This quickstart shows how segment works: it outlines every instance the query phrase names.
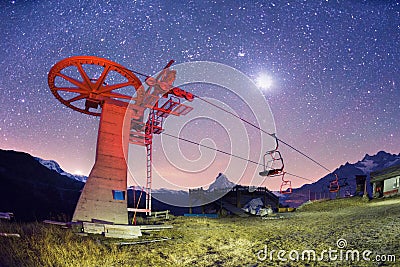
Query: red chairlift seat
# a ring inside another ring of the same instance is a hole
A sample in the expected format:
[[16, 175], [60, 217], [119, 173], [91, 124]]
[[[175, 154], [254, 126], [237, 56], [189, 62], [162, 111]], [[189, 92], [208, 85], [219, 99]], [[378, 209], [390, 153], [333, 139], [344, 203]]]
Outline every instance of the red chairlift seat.
[[339, 191], [340, 187], [338, 182], [336, 181], [332, 181], [330, 184], [329, 188], [329, 192], [330, 192], [334, 193]]
[[285, 172], [283, 172], [282, 175], [282, 182], [280, 188], [280, 193], [283, 194], [291, 194], [292, 192], [292, 188], [291, 181], [289, 180], [285, 180], [284, 178]]
[[[280, 193], [283, 194], [291, 194], [292, 192], [292, 190], [291, 181], [283, 181], [280, 188]], [[286, 189], [283, 188], [287, 187], [286, 188]]]
[[336, 178], [336, 179], [330, 182], [329, 188], [329, 192], [334, 193], [338, 192], [340, 188], [339, 181], [337, 174], [334, 174]]
[[[280, 192], [282, 194], [291, 194], [292, 192], [292, 190], [291, 181], [284, 181], [284, 183], [283, 181], [281, 185]], [[288, 187], [286, 189], [282, 189], [286, 186]]]

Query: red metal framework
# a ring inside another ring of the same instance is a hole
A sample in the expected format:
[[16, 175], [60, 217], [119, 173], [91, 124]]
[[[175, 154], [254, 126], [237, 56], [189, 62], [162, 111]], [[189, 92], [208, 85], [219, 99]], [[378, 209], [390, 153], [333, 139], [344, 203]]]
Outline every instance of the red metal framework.
[[163, 123], [166, 118], [170, 115], [180, 116], [181, 115], [185, 115], [194, 108], [187, 106], [180, 103], [180, 99], [171, 95], [170, 98], [159, 108], [160, 101], [157, 101], [155, 105], [149, 114], [148, 119], [145, 126], [145, 141], [147, 162], [146, 165], [146, 206], [145, 211], [147, 214], [151, 214], [151, 199], [152, 177], [152, 140], [154, 134], [160, 134], [164, 131], [163, 127]]
[[152, 78], [146, 79], [146, 83], [150, 86], [147, 92], [157, 92], [161, 89], [167, 92], [159, 99], [149, 95], [145, 99], [147, 99], [149, 104], [156, 99], [156, 100], [149, 113], [146, 123], [137, 123], [137, 121], [132, 120], [132, 128], [130, 138], [131, 143], [139, 145], [144, 145], [146, 148], [146, 185], [145, 189], [146, 193], [146, 205], [145, 209], [137, 209], [131, 210], [137, 212], [144, 212], [147, 214], [151, 214], [151, 199], [152, 177], [152, 140], [154, 134], [160, 134], [164, 131], [163, 124], [166, 118], [171, 115], [178, 116], [188, 114], [193, 108], [189, 106], [182, 104], [180, 98], [184, 98], [189, 101], [193, 101], [193, 95], [177, 87], [172, 88], [172, 84], [175, 78], [175, 72], [165, 68], [157, 77], [156, 79]]
[[[54, 96], [65, 105], [77, 111], [90, 115], [104, 117], [105, 123], [99, 125], [99, 135], [108, 136], [114, 135], [102, 143], [102, 151], [96, 153], [110, 153], [120, 156], [124, 154], [123, 147], [128, 146], [127, 141], [122, 137], [121, 132], [125, 132], [124, 114], [128, 114], [128, 125], [130, 119], [129, 143], [146, 147], [146, 183], [143, 190], [146, 194], [146, 209], [133, 208], [132, 211], [151, 213], [152, 160], [152, 141], [153, 135], [162, 133], [164, 120], [170, 115], [178, 116], [187, 114], [192, 108], [181, 103], [180, 99], [193, 100], [193, 95], [173, 85], [177, 72], [168, 68], [174, 63], [172, 59], [155, 78], [147, 77], [145, 81], [149, 87], [145, 88], [134, 72], [116, 63], [109, 60], [92, 56], [77, 56], [64, 59], [53, 66], [48, 74], [48, 84]], [[89, 193], [92, 197], [79, 202], [75, 211], [79, 208], [85, 216], [97, 216], [96, 212], [92, 211], [99, 201], [109, 204], [111, 202], [115, 204], [100, 216], [111, 218], [116, 217], [110, 214], [117, 205], [121, 206], [119, 200], [110, 200], [102, 199], [103, 193], [96, 194], [101, 189], [106, 191], [120, 182], [126, 180], [126, 173], [121, 172], [113, 177], [111, 182], [102, 187], [87, 183], [84, 191]], [[103, 175], [102, 165], [106, 164], [108, 169], [117, 171], [126, 168], [126, 161], [124, 166], [119, 166], [114, 162], [100, 162], [96, 168], [96, 163], [91, 173], [95, 170]], [[92, 174], [88, 180], [98, 182], [98, 174]], [[104, 142], [113, 142], [118, 143], [118, 147], [109, 146]], [[125, 216], [120, 209], [118, 215], [118, 221]], [[147, 119], [143, 116], [148, 109], [149, 113]], [[109, 106], [108, 112], [103, 111], [105, 106]], [[121, 128], [110, 132], [111, 127], [113, 130], [116, 126]], [[113, 124], [116, 120], [119, 124]], [[90, 205], [84, 201], [90, 201]], [[99, 140], [97, 146], [99, 149]]]

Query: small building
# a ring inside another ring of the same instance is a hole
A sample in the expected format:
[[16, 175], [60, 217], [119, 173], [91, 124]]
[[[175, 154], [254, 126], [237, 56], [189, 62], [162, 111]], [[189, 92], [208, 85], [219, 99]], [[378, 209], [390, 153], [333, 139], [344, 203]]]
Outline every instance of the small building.
[[370, 173], [370, 182], [372, 186], [373, 190], [373, 196], [376, 197], [389, 196], [399, 194], [400, 176], [400, 164], [394, 166], [377, 171]]
[[260, 197], [265, 207], [270, 207], [274, 210], [277, 210], [279, 206], [279, 197], [265, 187], [255, 187], [249, 186], [235, 185], [233, 188], [216, 190], [210, 192], [202, 188], [194, 189], [189, 189], [189, 194], [190, 204], [189, 213], [191, 213], [191, 207], [199, 206], [195, 203], [207, 203], [207, 200], [213, 200], [209, 204], [205, 205], [201, 204], [203, 210], [209, 208], [213, 209], [218, 207], [223, 208], [235, 214], [240, 212], [242, 208], [247, 203], [251, 200]]

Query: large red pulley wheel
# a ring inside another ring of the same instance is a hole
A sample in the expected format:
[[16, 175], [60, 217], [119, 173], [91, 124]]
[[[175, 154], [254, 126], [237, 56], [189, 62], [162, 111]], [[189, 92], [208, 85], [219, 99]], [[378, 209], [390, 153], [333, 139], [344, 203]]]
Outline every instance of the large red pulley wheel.
[[91, 109], [98, 109], [106, 99], [113, 99], [133, 103], [139, 106], [143, 101], [145, 91], [140, 80], [130, 71], [121, 65], [106, 59], [92, 56], [76, 56], [61, 60], [52, 67], [48, 75], [48, 83], [52, 93], [57, 99], [65, 105], [75, 110], [89, 115], [100, 116], [101, 111], [91, 111]]

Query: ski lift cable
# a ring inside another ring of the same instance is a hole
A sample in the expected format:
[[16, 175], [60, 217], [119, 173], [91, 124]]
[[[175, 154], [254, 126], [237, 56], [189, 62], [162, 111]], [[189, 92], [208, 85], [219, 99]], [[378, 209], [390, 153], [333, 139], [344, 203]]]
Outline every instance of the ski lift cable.
[[[162, 134], [179, 140], [187, 142], [193, 144], [212, 150], [216, 151], [220, 153], [224, 154], [243, 160], [257, 165], [264, 166], [262, 163], [257, 162], [250, 159], [245, 158], [225, 151], [201, 144], [192, 140], [191, 140], [173, 135], [169, 134], [170, 133], [163, 132]], [[311, 182], [315, 182], [316, 181], [303, 177], [287, 172], [284, 172], [288, 175], [290, 175], [296, 177], [300, 179], [306, 180]]]
[[[140, 76], [142, 76], [146, 78], [152, 77], [151, 76], [137, 71], [124, 67], [122, 68], [124, 69]], [[167, 65], [163, 68], [165, 69], [169, 68], [174, 62], [174, 60], [170, 60], [172, 61], [169, 61]]]
[[280, 139], [274, 134], [266, 131], [254, 124], [247, 120], [242, 118], [238, 115], [215, 104], [203, 98], [193, 94], [193, 96], [217, 108], [223, 111], [228, 113], [246, 123], [270, 136], [275, 138], [282, 143], [300, 154], [313, 162], [322, 168], [328, 171], [328, 172], [332, 172], [331, 170], [320, 163], [303, 152], [286, 142], [281, 139]]
[[315, 182], [316, 181], [306, 178], [293, 174], [286, 172], [286, 174], [291, 175], [291, 176], [306, 180], [311, 182]]
[[[194, 94], [193, 95], [193, 96], [223, 111], [228, 113], [246, 123], [266, 134], [277, 139], [278, 141], [287, 146], [295, 151], [313, 162], [322, 168], [331, 173], [332, 171], [328, 168], [323, 165], [303, 152], [286, 142], [281, 139], [280, 139], [274, 134], [266, 131], [254, 124], [247, 120], [242, 118], [236, 114], [217, 105], [201, 97]], [[134, 73], [138, 75], [142, 76], [146, 78], [151, 77], [150, 75], [144, 74], [140, 72], [132, 70], [128, 68], [123, 68]], [[167, 66], [167, 67], [170, 65], [171, 61], [170, 61]]]

